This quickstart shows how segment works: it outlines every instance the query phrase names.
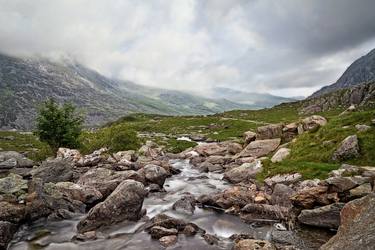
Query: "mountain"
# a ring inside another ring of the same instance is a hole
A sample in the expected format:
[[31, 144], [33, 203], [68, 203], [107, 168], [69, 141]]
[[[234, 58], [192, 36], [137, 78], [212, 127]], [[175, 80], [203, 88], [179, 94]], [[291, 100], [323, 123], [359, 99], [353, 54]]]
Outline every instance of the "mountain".
[[223, 99], [217, 100], [202, 97], [176, 91], [148, 87], [125, 81], [108, 78], [78, 63], [67, 60], [60, 62], [53, 62], [47, 59], [35, 58], [18, 58], [0, 54], [0, 128], [5, 129], [13, 128], [29, 130], [33, 128], [37, 105], [50, 96], [60, 102], [71, 101], [86, 112], [87, 116], [86, 125], [91, 126], [99, 125], [130, 113], [139, 112], [169, 115], [177, 115], [210, 114], [235, 109], [248, 109], [249, 105], [237, 103]]
[[317, 97], [331, 92], [336, 90], [348, 88], [364, 83], [375, 80], [375, 48], [366, 55], [361, 57], [355, 61], [350, 65], [339, 79], [334, 84], [324, 87], [310, 96], [311, 97]]
[[287, 98], [264, 93], [255, 93], [240, 91], [228, 88], [220, 87], [216, 87], [211, 90], [211, 98], [223, 98], [234, 102], [239, 103], [245, 104], [250, 106], [254, 109], [257, 109], [269, 107], [285, 102], [291, 102], [297, 100], [294, 98]]

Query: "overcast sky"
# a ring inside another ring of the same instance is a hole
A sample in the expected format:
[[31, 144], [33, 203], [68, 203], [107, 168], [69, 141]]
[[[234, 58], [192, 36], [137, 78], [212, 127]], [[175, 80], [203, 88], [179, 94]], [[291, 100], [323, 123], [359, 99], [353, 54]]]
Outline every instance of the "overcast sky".
[[352, 61], [375, 48], [375, 0], [247, 0], [143, 0], [0, 0], [0, 51], [13, 55], [40, 55], [53, 57], [68, 56], [108, 76], [130, 80], [141, 84], [166, 88], [204, 92], [208, 88], [215, 86], [224, 86], [251, 92], [267, 92], [285, 96], [308, 95], [320, 87], [334, 82]]

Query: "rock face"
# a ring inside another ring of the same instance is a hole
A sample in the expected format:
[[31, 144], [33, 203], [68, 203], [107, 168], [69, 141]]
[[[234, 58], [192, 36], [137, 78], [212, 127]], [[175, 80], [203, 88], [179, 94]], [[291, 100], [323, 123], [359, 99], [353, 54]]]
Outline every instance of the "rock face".
[[78, 232], [85, 232], [93, 230], [103, 226], [114, 224], [120, 222], [124, 220], [138, 220], [142, 216], [141, 212], [144, 198], [146, 194], [143, 184], [139, 182], [132, 180], [126, 180], [121, 183], [105, 201], [98, 204], [90, 210], [88, 214], [85, 218], [81, 220], [77, 226]]
[[256, 174], [262, 171], [262, 166], [261, 161], [257, 160], [256, 160], [251, 163], [245, 163], [238, 167], [233, 168], [230, 170], [224, 173], [224, 179], [225, 179], [232, 183], [237, 183], [254, 179], [256, 176]]
[[280, 148], [273, 156], [271, 159], [272, 162], [274, 163], [283, 161], [290, 153], [290, 149], [288, 148]]
[[334, 153], [332, 157], [333, 160], [338, 161], [344, 160], [357, 157], [359, 156], [359, 146], [358, 139], [356, 135], [352, 135], [347, 137], [343, 140], [338, 148]]
[[233, 248], [233, 250], [276, 250], [275, 246], [269, 242], [268, 241], [249, 239], [244, 239], [237, 242], [236, 242]]
[[257, 140], [271, 139], [280, 138], [282, 137], [283, 129], [283, 124], [271, 124], [269, 125], [261, 126], [257, 128], [257, 137], [256, 135]]
[[256, 158], [264, 156], [277, 149], [278, 146], [280, 145], [281, 139], [269, 139], [265, 140], [257, 140], [252, 142], [243, 149], [237, 156], [238, 158], [241, 157], [254, 157]]
[[313, 209], [307, 210], [302, 210], [299, 216], [298, 217], [298, 221], [302, 223], [307, 225], [328, 228], [332, 229], [336, 229], [339, 227], [340, 223], [340, 212], [342, 208], [343, 208], [345, 204], [343, 203], [334, 203], [336, 204], [332, 204], [325, 206]]
[[337, 234], [331, 238], [328, 242], [321, 247], [321, 250], [332, 250], [355, 249], [372, 249], [375, 245], [375, 194], [373, 193], [361, 198], [347, 203], [341, 211], [341, 223]]

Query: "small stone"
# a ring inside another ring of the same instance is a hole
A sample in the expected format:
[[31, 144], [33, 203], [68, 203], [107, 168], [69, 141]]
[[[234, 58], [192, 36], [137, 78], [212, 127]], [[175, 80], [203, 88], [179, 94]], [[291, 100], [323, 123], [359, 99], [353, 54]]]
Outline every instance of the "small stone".
[[162, 246], [167, 247], [174, 245], [177, 241], [177, 236], [175, 235], [168, 235], [170, 236], [165, 236], [160, 238], [159, 241], [160, 242]]
[[356, 124], [358, 125], [355, 125], [355, 128], [360, 132], [365, 132], [369, 130], [370, 128], [371, 130], [371, 127], [367, 125], [360, 124]]
[[248, 239], [244, 239], [235, 243], [233, 250], [276, 250], [275, 246], [273, 246], [273, 244], [267, 241], [262, 240]]
[[210, 245], [217, 245], [219, 240], [220, 239], [216, 236], [211, 234], [204, 234], [203, 237], [206, 242]]
[[167, 228], [159, 226], [155, 226], [150, 229], [150, 231], [151, 237], [155, 239], [159, 239], [165, 236], [176, 235], [178, 234], [178, 230], [174, 228]]

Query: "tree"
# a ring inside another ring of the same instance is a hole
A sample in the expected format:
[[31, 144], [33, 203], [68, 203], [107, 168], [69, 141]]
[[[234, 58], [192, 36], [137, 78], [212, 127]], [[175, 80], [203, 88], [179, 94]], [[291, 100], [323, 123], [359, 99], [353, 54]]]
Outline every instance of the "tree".
[[52, 99], [48, 99], [40, 106], [38, 115], [36, 120], [37, 124], [36, 134], [39, 136], [40, 140], [45, 142], [49, 144], [55, 152], [60, 147], [78, 148], [79, 144], [79, 135], [81, 134], [84, 116], [76, 111], [76, 107], [70, 103], [65, 103], [61, 106]]

